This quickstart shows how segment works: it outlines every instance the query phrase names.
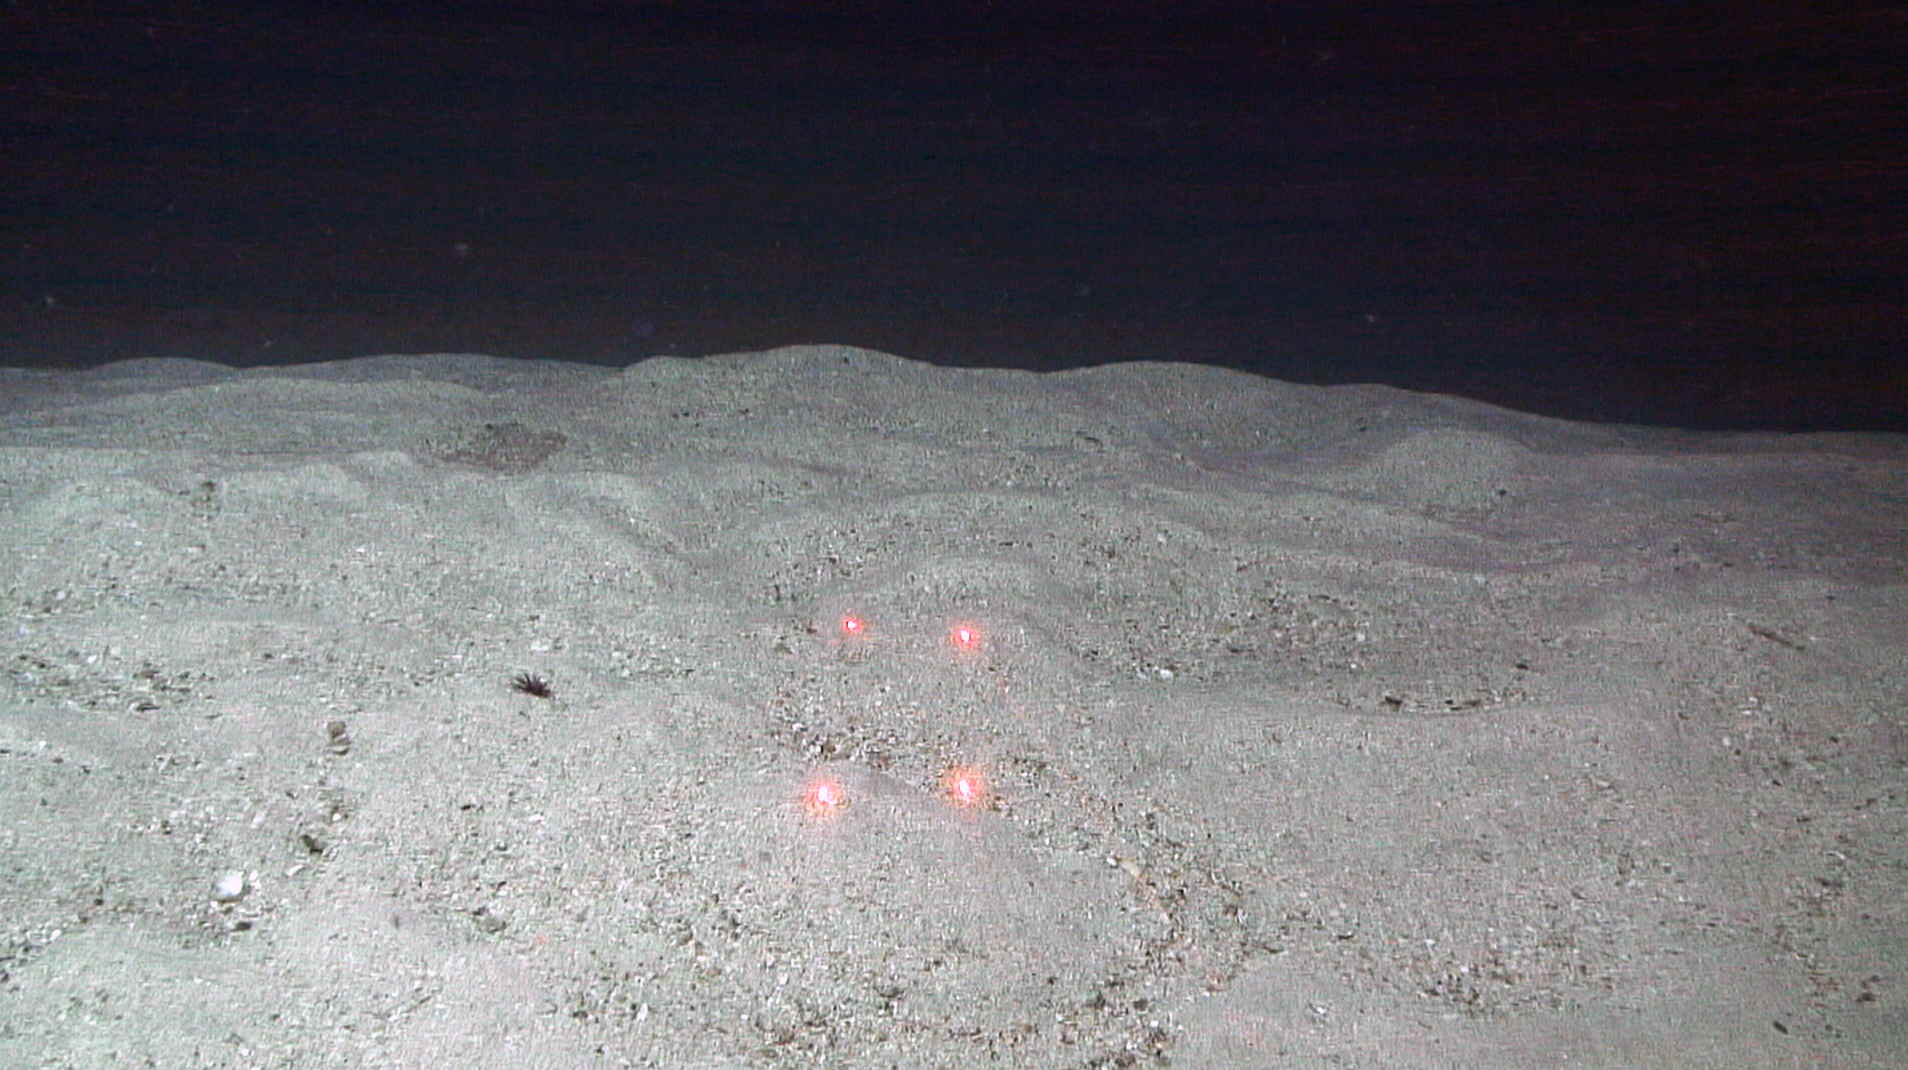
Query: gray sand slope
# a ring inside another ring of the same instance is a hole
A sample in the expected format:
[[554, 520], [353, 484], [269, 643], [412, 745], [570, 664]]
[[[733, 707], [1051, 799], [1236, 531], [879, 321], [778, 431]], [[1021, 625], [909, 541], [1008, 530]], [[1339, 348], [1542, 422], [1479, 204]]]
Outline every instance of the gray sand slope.
[[[1303, 388], [1195, 366], [1125, 365], [1054, 375], [937, 369], [862, 350], [811, 348], [611, 369], [423, 356], [260, 371], [143, 361], [85, 374], [0, 371], [0, 816], [0, 1064], [9, 1067], [1027, 1067], [1872, 1067], [1908, 1065], [1908, 596], [1908, 440], [1884, 436], [1705, 436], [1570, 424], [1380, 388]], [[975, 774], [972, 798], [950, 791], [950, 770]], [[512, 688], [519, 673], [547, 682], [548, 697]]]

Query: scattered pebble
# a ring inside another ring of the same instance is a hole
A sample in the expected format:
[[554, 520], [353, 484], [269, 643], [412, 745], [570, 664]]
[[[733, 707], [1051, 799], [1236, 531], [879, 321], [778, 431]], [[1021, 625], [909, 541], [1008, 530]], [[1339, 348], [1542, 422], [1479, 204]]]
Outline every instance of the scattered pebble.
[[329, 740], [328, 747], [332, 754], [341, 756], [349, 753], [352, 743], [346, 722], [337, 718], [328, 722], [326, 726], [326, 732]]

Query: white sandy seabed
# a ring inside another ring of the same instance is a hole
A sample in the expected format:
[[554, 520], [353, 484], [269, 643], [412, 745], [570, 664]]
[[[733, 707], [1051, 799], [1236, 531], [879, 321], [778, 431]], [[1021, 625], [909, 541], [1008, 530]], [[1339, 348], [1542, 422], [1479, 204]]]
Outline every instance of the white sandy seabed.
[[1890, 1067], [1908, 1064], [1908, 442], [1898, 436], [1707, 435], [1573, 424], [1379, 387], [1301, 387], [1193, 365], [1135, 364], [1056, 374], [939, 369], [867, 351], [820, 347], [611, 369], [435, 355], [244, 371], [187, 362], [135, 362], [84, 373], [0, 372], [0, 1066], [24, 1068], [1133, 1068]]

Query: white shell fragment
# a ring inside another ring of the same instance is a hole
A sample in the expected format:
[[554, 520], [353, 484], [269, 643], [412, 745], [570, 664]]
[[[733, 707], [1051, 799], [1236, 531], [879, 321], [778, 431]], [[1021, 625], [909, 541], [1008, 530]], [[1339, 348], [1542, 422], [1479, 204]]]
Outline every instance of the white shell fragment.
[[234, 870], [222, 874], [214, 884], [212, 895], [214, 901], [220, 903], [234, 903], [244, 898], [249, 888], [244, 872]]

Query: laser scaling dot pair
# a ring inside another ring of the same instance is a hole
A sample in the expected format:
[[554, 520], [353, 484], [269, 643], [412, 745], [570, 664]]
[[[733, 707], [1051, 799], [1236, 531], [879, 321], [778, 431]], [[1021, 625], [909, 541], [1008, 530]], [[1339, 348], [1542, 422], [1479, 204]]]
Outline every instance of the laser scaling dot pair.
[[[948, 769], [941, 778], [942, 799], [948, 804], [960, 809], [980, 809], [992, 805], [993, 793], [986, 777], [979, 769], [967, 766], [956, 766]], [[836, 778], [823, 774], [811, 779], [804, 787], [801, 798], [802, 809], [814, 818], [828, 818], [836, 815], [853, 805], [853, 796], [844, 784]]]
[[[979, 626], [971, 622], [961, 621], [950, 626], [946, 634], [946, 641], [957, 653], [972, 653], [981, 650], [985, 644], [985, 634]], [[858, 613], [849, 612], [841, 615], [835, 625], [838, 636], [845, 640], [859, 640], [869, 638], [871, 624], [866, 617]]]

